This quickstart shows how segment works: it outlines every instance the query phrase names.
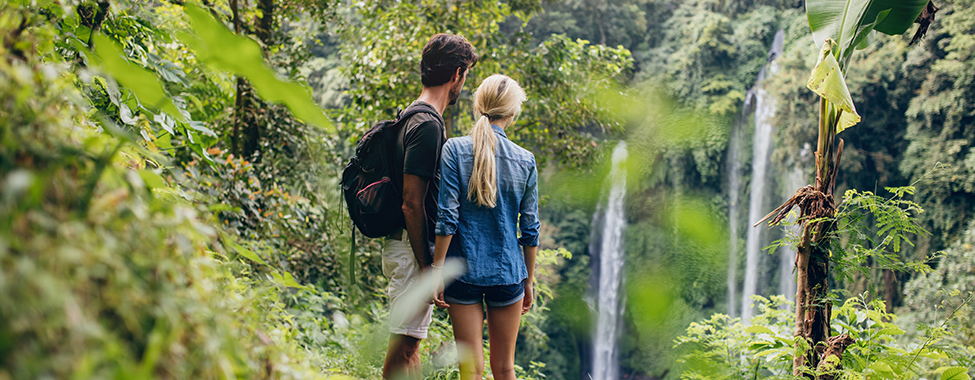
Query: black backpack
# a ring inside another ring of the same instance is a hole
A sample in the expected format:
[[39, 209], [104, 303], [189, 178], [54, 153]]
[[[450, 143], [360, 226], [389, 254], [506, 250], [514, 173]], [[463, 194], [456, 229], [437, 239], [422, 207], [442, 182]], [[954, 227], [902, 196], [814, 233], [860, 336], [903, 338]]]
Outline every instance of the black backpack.
[[394, 149], [399, 131], [410, 117], [421, 112], [430, 113], [443, 123], [442, 117], [431, 107], [424, 104], [409, 107], [398, 114], [397, 119], [381, 121], [369, 129], [358, 142], [355, 153], [342, 173], [342, 188], [349, 214], [354, 224], [363, 235], [372, 238], [383, 237], [404, 226], [404, 217], [402, 211], [402, 175], [394, 175], [390, 160], [394, 155]]

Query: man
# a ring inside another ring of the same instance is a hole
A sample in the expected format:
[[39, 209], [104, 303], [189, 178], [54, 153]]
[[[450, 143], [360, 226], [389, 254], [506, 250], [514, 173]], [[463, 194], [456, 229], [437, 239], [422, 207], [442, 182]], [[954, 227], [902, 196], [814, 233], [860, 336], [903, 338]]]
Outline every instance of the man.
[[[403, 305], [402, 297], [422, 273], [430, 269], [437, 211], [440, 151], [447, 138], [442, 119], [434, 115], [420, 112], [414, 115], [404, 123], [399, 133], [390, 172], [403, 175], [393, 180], [402, 180], [404, 229], [388, 235], [383, 251], [383, 272], [389, 279], [389, 295], [391, 311], [391, 335], [383, 372], [384, 379], [403, 378], [418, 379], [422, 378], [419, 350], [420, 340], [426, 338], [432, 314], [433, 304], [423, 304], [416, 315], [405, 315], [404, 309], [415, 309], [417, 305]], [[436, 34], [428, 41], [423, 50], [420, 65], [423, 90], [411, 107], [427, 107], [442, 115], [447, 105], [456, 103], [466, 79], [467, 71], [478, 61], [473, 46], [461, 35]]]

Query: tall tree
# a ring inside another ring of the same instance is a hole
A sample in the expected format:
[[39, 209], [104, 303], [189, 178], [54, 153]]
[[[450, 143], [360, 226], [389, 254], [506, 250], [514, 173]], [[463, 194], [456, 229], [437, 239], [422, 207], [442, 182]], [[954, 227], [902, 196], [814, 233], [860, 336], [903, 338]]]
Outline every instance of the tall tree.
[[802, 232], [797, 252], [796, 264], [797, 268], [796, 325], [797, 347], [801, 352], [794, 357], [793, 375], [812, 377], [810, 369], [822, 369], [829, 366], [827, 356], [833, 355], [840, 356], [851, 339], [847, 336], [830, 337], [831, 300], [827, 296], [830, 260], [830, 248], [836, 238], [834, 191], [844, 144], [836, 135], [860, 121], [844, 78], [854, 50], [868, 45], [872, 35], [879, 31], [886, 34], [902, 34], [916, 21], [925, 21], [926, 17], [919, 17], [925, 9], [935, 9], [925, 0], [898, 1], [886, 0], [808, 0], [806, 4], [808, 22], [816, 42], [822, 45], [817, 64], [806, 85], [819, 96], [819, 133], [815, 156], [815, 184], [799, 189], [794, 196], [767, 217], [775, 215], [771, 223], [779, 223], [794, 206], [799, 206]]

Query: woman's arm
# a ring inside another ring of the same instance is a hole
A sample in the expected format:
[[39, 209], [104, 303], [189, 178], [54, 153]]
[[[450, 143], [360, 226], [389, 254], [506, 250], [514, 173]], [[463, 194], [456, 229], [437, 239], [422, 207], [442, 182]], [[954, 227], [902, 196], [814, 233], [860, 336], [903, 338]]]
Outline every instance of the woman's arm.
[[522, 303], [522, 314], [527, 313], [533, 305], [534, 293], [534, 276], [536, 256], [538, 248], [537, 246], [522, 246], [524, 259], [528, 272], [528, 277], [524, 280], [525, 294]]
[[436, 279], [433, 291], [433, 302], [438, 307], [447, 308], [450, 306], [443, 299], [444, 286], [443, 275], [442, 273], [448, 247], [449, 247], [453, 235], [436, 235], [432, 269], [432, 274]]
[[538, 214], [538, 198], [537, 171], [533, 158], [532, 165], [525, 184], [525, 191], [519, 206], [519, 226], [521, 231], [521, 235], [518, 239], [520, 246], [538, 246], [539, 240], [539, 232], [540, 224]]
[[534, 279], [536, 256], [538, 250], [540, 222], [538, 216], [538, 201], [537, 170], [533, 160], [532, 167], [526, 182], [526, 191], [520, 205], [519, 225], [521, 229], [521, 236], [518, 243], [522, 246], [524, 260], [527, 271], [527, 277], [524, 282], [525, 290], [525, 295], [522, 305], [522, 314], [527, 313], [531, 308], [533, 304], [534, 294]]
[[441, 155], [441, 167], [440, 192], [438, 196], [438, 220], [434, 231], [436, 235], [432, 266], [432, 273], [436, 279], [433, 291], [433, 303], [437, 306], [443, 308], [449, 307], [443, 299], [444, 286], [442, 273], [447, 251], [453, 236], [457, 229], [460, 201], [460, 175], [453, 150], [454, 141], [450, 140], [444, 145]]

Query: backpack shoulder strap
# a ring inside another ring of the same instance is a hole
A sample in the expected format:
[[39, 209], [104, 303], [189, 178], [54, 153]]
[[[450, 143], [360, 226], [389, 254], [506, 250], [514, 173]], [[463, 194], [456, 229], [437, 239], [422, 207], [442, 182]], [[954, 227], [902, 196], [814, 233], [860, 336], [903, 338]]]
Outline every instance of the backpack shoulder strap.
[[424, 103], [425, 104], [418, 104], [412, 105], [403, 111], [398, 115], [397, 122], [404, 122], [416, 114], [421, 113], [427, 113], [433, 115], [440, 123], [443, 127], [445, 124], [444, 120], [440, 113], [431, 106]]
[[[442, 131], [443, 131], [445, 123], [442, 117], [436, 109], [426, 103], [412, 105], [399, 112], [392, 127], [394, 135], [398, 135], [401, 129], [406, 127], [405, 122], [415, 115], [421, 113], [427, 113], [432, 115], [440, 122]], [[395, 144], [403, 144], [404, 141], [393, 139], [393, 146], [387, 145], [387, 164], [389, 168], [396, 167], [391, 163], [395, 156], [390, 150], [394, 151]], [[402, 194], [402, 173], [392, 173], [391, 170], [390, 174], [393, 178], [393, 184], [396, 191]], [[402, 137], [405, 139], [405, 132]]]

